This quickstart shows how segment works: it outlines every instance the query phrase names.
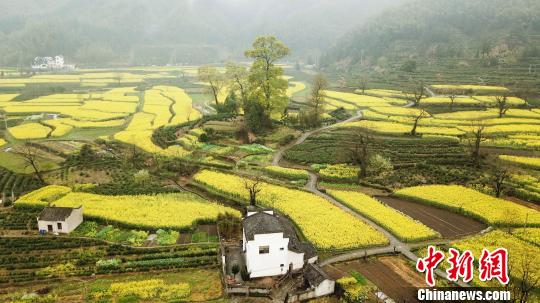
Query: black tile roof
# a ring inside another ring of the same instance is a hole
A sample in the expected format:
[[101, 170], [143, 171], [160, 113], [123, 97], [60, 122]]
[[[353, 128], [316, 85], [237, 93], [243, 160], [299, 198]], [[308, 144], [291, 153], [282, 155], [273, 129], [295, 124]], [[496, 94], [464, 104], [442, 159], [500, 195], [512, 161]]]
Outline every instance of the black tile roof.
[[311, 287], [316, 287], [320, 285], [323, 281], [327, 280], [331, 280], [331, 278], [318, 266], [314, 264], [308, 264], [305, 269], [304, 273], [304, 277]]
[[63, 221], [70, 216], [73, 210], [73, 208], [67, 207], [45, 207], [42, 211], [38, 216], [38, 220], [49, 221]]
[[259, 210], [259, 212], [251, 215], [243, 219], [243, 226], [246, 237], [246, 240], [253, 240], [255, 234], [260, 234], [283, 233], [283, 237], [289, 238], [288, 247], [289, 250], [299, 253], [304, 253], [304, 258], [308, 259], [316, 256], [316, 251], [311, 244], [302, 242], [299, 240], [293, 225], [286, 217], [275, 214], [273, 215]]

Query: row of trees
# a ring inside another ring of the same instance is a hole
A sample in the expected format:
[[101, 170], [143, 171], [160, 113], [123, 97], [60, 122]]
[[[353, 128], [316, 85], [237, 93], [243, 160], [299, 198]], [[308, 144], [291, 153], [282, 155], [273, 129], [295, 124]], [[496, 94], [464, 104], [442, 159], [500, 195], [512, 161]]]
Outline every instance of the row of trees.
[[[238, 113], [242, 111], [244, 115], [246, 126], [252, 132], [259, 133], [272, 126], [271, 119], [273, 115], [285, 116], [289, 99], [287, 95], [288, 82], [283, 76], [283, 68], [275, 63], [290, 54], [289, 48], [282, 42], [272, 36], [263, 36], [256, 39], [253, 43], [252, 48], [245, 51], [245, 56], [254, 61], [249, 68], [243, 65], [231, 62], [226, 65], [225, 73], [221, 73], [219, 69], [213, 66], [203, 66], [198, 69], [198, 79], [207, 85], [208, 93], [213, 96], [215, 109], [219, 112]], [[324, 110], [323, 106], [325, 97], [324, 91], [328, 86], [327, 80], [321, 75], [317, 75], [314, 80], [313, 87], [307, 110], [299, 116], [300, 123], [308, 127], [314, 127], [321, 124], [321, 117]], [[219, 99], [226, 95], [224, 102]]]
[[[237, 112], [242, 109], [248, 129], [254, 132], [260, 132], [271, 127], [271, 114], [283, 113], [288, 103], [286, 92], [289, 83], [283, 77], [283, 69], [275, 63], [290, 54], [289, 48], [282, 42], [272, 36], [263, 36], [256, 39], [253, 43], [252, 48], [245, 51], [245, 56], [253, 60], [251, 68], [235, 63], [227, 63], [225, 75], [221, 73], [215, 66], [203, 66], [199, 68], [199, 80], [206, 83], [209, 91], [213, 96], [216, 110], [221, 111]], [[224, 103], [220, 104], [220, 97], [227, 92], [227, 97]]]

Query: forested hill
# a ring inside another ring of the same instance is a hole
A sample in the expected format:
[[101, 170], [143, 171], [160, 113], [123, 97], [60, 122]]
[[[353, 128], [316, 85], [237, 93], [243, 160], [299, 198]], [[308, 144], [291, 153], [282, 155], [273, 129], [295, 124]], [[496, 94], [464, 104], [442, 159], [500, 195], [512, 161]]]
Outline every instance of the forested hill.
[[389, 61], [413, 59], [417, 60], [453, 58], [466, 59], [480, 59], [484, 65], [513, 64], [532, 57], [540, 57], [540, 0], [418, 0], [405, 3], [397, 7], [388, 9], [340, 39], [320, 60], [325, 67], [348, 67], [358, 65], [383, 65]]
[[81, 65], [130, 64], [205, 63], [227, 59], [231, 56], [242, 55], [242, 52], [257, 35], [275, 35], [286, 43], [294, 52], [290, 59], [317, 57], [323, 49], [335, 42], [335, 38], [346, 33], [367, 18], [398, 2], [394, 0], [256, 0], [91, 0], [20, 0], [0, 2], [0, 65], [26, 64], [35, 56], [64, 54], [69, 62]]

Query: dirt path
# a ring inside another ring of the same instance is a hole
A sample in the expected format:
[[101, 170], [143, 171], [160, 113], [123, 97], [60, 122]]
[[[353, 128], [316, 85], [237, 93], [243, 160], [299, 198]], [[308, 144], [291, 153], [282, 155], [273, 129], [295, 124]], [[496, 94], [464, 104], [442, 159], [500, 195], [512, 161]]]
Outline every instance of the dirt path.
[[429, 96], [430, 97], [434, 97], [437, 95], [427, 86], [426, 85], [425, 90]]
[[341, 124], [354, 121], [362, 118], [362, 112], [360, 109], [357, 114], [347, 119], [334, 124], [329, 125], [321, 127], [317, 129], [306, 132], [300, 136], [297, 140], [291, 143], [280, 148], [276, 153], [273, 158], [272, 165], [279, 166], [279, 163], [282, 159], [285, 152], [291, 148], [295, 146], [303, 143], [306, 139], [312, 135], [320, 132], [334, 127]]
[[[326, 259], [319, 264], [323, 266], [341, 262], [353, 260], [368, 256], [395, 253], [400, 253], [411, 261], [416, 262], [418, 258], [410, 249], [408, 245], [399, 240], [389, 232], [371, 220], [363, 216], [337, 201], [333, 198], [319, 191], [317, 187], [317, 180], [318, 176], [315, 173], [309, 172], [309, 180], [305, 187], [310, 192], [327, 200], [337, 207], [361, 220], [386, 236], [389, 241], [389, 245], [384, 247], [378, 247], [354, 250]], [[292, 143], [280, 148], [273, 157], [272, 165], [279, 166], [285, 152], [291, 148], [302, 143], [312, 135], [337, 126], [343, 123], [350, 122], [362, 118], [362, 112], [360, 109], [356, 115], [350, 118], [332, 125], [325, 126], [305, 133]], [[466, 283], [460, 281], [455, 284], [461, 287], [471, 287]], [[446, 278], [446, 271], [436, 271], [437, 275]], [[414, 102], [410, 102], [403, 107], [410, 107], [414, 106]]]

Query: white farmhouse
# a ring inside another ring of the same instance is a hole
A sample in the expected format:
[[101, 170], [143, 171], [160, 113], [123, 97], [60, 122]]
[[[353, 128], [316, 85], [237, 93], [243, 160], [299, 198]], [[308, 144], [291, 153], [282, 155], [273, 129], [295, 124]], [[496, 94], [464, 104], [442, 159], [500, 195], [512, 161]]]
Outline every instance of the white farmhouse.
[[83, 209], [81, 205], [77, 208], [61, 207], [47, 207], [39, 214], [37, 218], [39, 231], [42, 233], [50, 232], [48, 233], [69, 233], [79, 226], [83, 221]]
[[316, 251], [310, 244], [300, 242], [292, 224], [287, 218], [276, 214], [271, 210], [254, 210], [252, 209], [247, 211], [247, 215], [243, 220], [243, 249], [245, 257], [247, 270], [251, 278], [282, 275], [287, 273], [289, 270], [296, 271], [300, 270], [308, 263], [314, 263], [317, 259]]

